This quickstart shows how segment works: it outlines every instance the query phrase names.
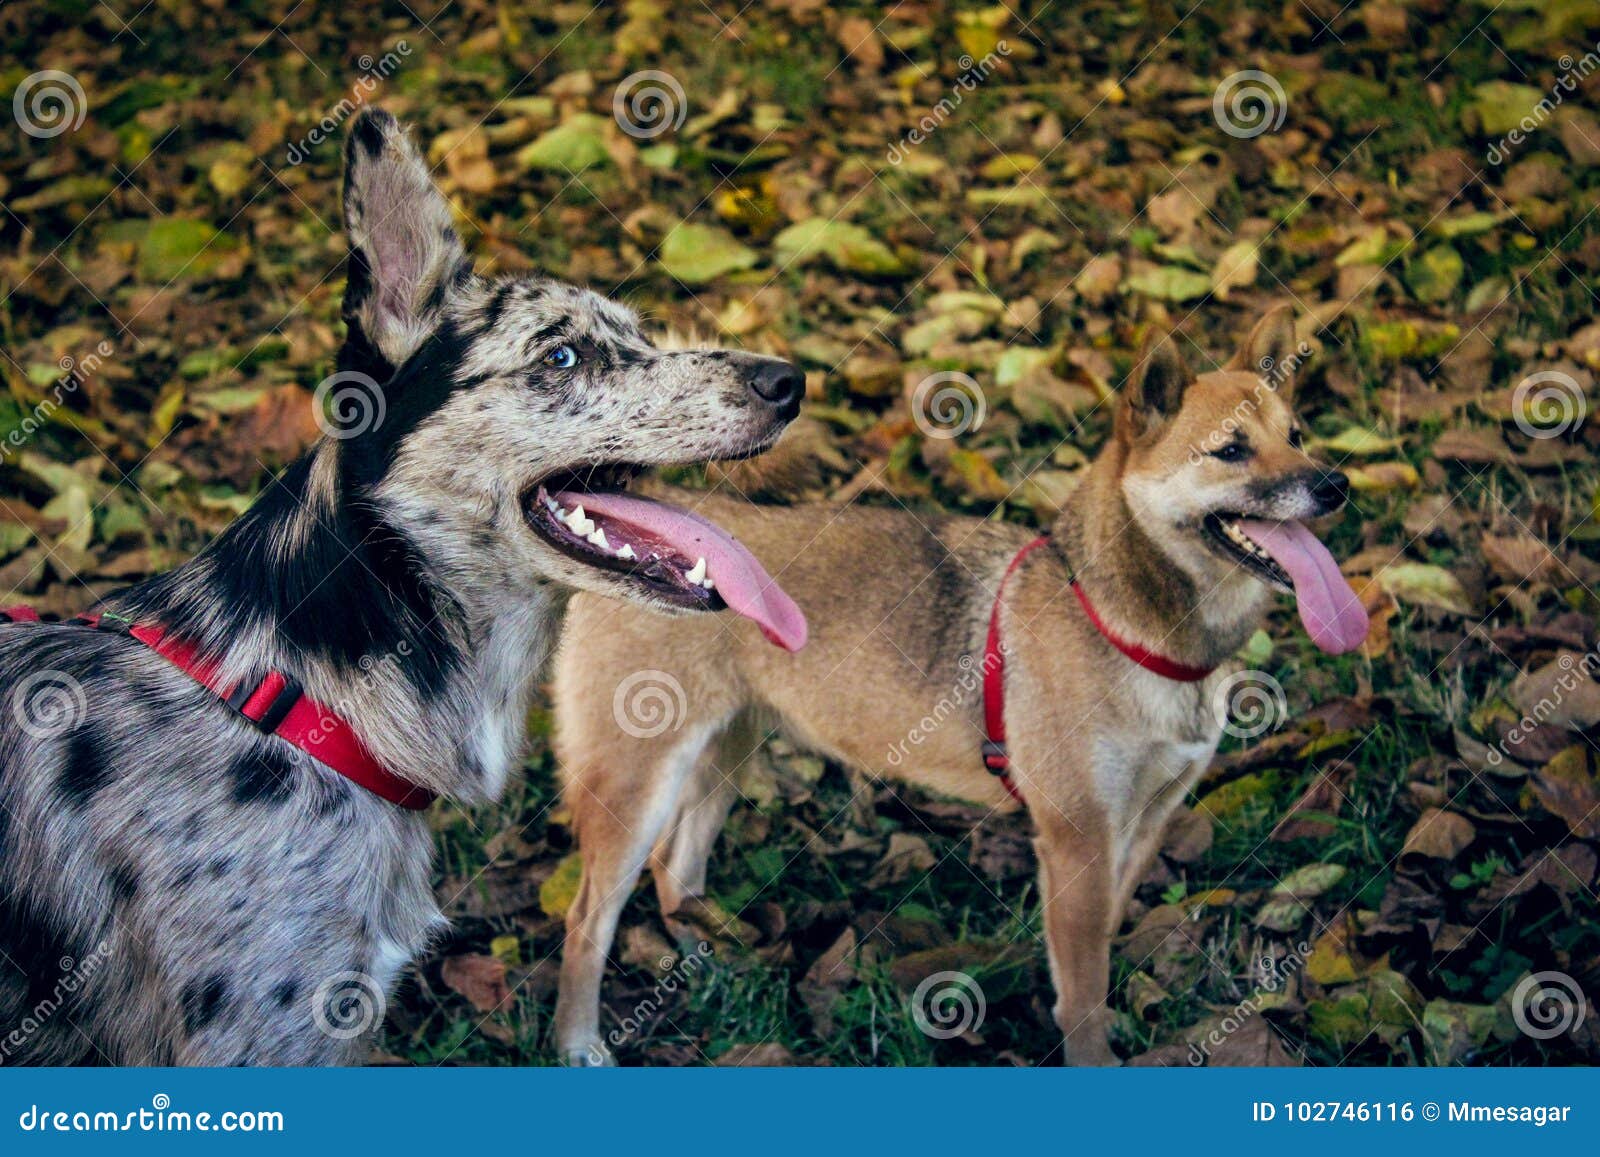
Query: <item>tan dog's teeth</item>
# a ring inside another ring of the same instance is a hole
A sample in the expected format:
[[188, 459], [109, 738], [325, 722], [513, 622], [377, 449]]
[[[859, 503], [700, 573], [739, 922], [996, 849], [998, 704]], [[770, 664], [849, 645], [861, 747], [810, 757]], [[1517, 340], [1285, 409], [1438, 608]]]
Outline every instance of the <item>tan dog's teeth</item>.
[[626, 543], [615, 550], [615, 556], [620, 559], [627, 560], [635, 560], [637, 556], [631, 545]]
[[706, 578], [706, 563], [704, 558], [700, 556], [695, 565], [685, 576], [688, 582], [694, 585], [700, 585]]

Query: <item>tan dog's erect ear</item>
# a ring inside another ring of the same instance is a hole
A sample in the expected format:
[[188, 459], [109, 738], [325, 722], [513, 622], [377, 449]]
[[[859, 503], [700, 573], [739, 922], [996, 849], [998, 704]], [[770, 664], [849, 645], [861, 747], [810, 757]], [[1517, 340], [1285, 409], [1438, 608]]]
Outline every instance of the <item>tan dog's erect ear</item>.
[[1292, 396], [1296, 373], [1305, 354], [1296, 336], [1293, 309], [1288, 305], [1281, 305], [1272, 309], [1258, 321], [1224, 369], [1255, 374], [1286, 401]]
[[1144, 439], [1157, 431], [1181, 408], [1184, 392], [1192, 379], [1178, 348], [1176, 338], [1170, 335], [1152, 336], [1146, 338], [1134, 368], [1122, 392], [1122, 402], [1118, 414], [1118, 428], [1133, 440]]

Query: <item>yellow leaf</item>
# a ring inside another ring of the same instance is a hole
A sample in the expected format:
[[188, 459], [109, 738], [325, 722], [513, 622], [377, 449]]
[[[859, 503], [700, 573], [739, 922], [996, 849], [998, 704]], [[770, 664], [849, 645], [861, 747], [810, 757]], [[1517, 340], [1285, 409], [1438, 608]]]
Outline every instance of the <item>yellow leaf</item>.
[[546, 915], [556, 918], [563, 918], [575, 900], [582, 881], [582, 859], [580, 853], [574, 852], [563, 859], [552, 874], [539, 887], [539, 900], [541, 909]]

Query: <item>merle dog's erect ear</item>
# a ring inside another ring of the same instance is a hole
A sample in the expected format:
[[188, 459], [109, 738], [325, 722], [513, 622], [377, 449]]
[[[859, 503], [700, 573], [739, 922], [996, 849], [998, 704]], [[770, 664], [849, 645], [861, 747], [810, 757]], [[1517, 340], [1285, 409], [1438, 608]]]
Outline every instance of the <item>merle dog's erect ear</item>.
[[1123, 401], [1118, 413], [1118, 428], [1135, 441], [1154, 433], [1181, 408], [1184, 392], [1191, 379], [1173, 335], [1147, 337], [1141, 349], [1133, 371], [1123, 391]]
[[395, 118], [381, 109], [368, 108], [355, 119], [346, 144], [343, 207], [349, 250], [347, 286], [342, 311], [354, 345], [370, 347], [392, 373], [426, 341], [438, 323], [447, 290], [470, 275], [471, 267], [452, 222], [450, 207], [433, 182], [426, 164]]
[[1296, 372], [1307, 351], [1296, 338], [1293, 308], [1287, 304], [1274, 307], [1258, 321], [1224, 369], [1255, 374], [1287, 399], [1292, 394]]

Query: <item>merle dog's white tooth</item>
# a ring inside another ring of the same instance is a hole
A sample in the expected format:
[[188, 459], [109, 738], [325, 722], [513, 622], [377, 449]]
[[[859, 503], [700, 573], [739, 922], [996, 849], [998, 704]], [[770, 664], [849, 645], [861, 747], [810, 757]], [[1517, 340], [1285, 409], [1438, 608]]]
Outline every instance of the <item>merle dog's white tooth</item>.
[[635, 560], [637, 556], [631, 545], [625, 543], [614, 551], [617, 558], [627, 560]]
[[596, 524], [587, 517], [580, 502], [571, 512], [566, 520], [569, 528], [572, 532], [580, 536], [586, 536], [596, 528]]
[[603, 528], [597, 528], [586, 536], [587, 541], [592, 545], [610, 550], [610, 545], [607, 539]]
[[706, 562], [704, 558], [700, 556], [692, 569], [688, 571], [685, 577], [689, 583], [697, 585], [701, 583], [706, 577]]

